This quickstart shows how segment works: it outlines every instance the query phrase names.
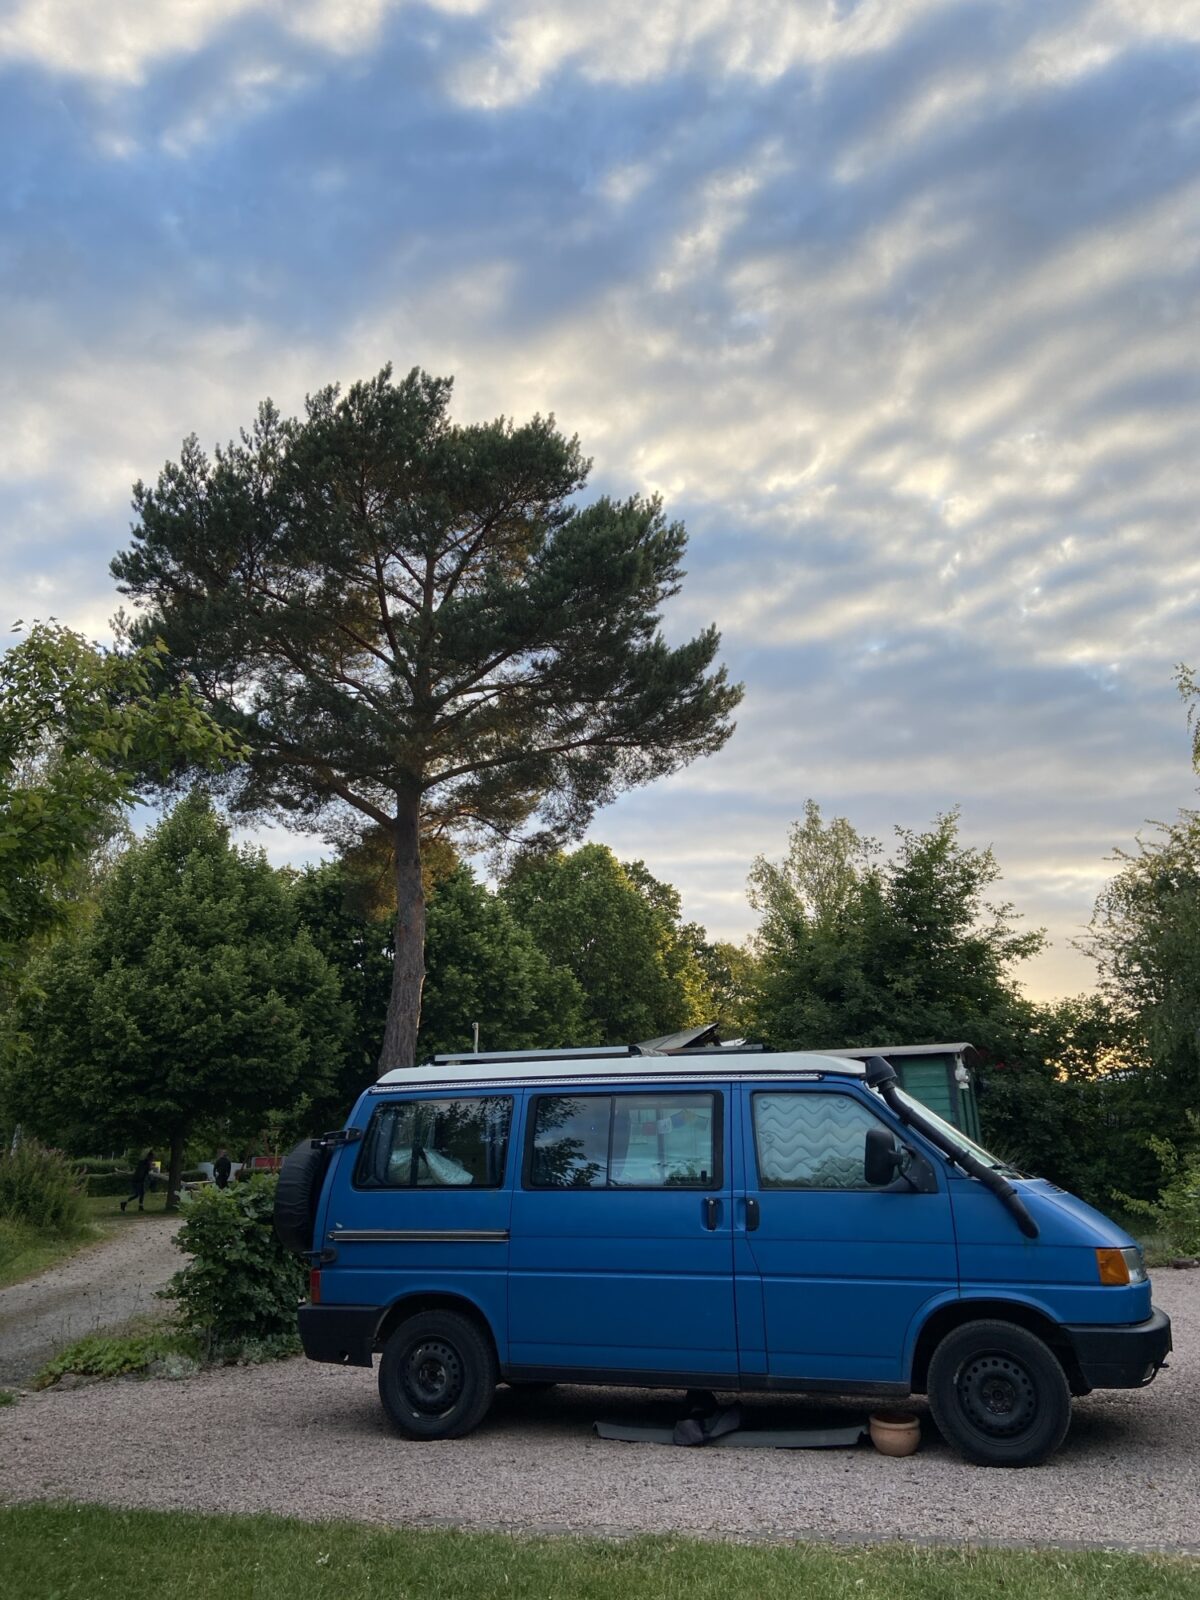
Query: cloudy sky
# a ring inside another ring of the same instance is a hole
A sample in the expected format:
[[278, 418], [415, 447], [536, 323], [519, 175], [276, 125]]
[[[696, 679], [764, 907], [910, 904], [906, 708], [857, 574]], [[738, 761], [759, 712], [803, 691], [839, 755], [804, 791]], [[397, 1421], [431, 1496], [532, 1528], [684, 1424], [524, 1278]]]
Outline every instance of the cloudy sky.
[[[1034, 994], [1078, 991], [1092, 975], [1072, 946], [1117, 845], [1196, 795], [1174, 664], [1200, 661], [1200, 4], [1188, 0], [325, 0], [6, 0], [0, 7], [0, 601], [11, 618], [54, 615], [101, 637], [117, 602], [106, 564], [128, 537], [130, 482], [155, 472], [191, 430], [207, 444], [230, 437], [267, 393], [289, 411], [314, 387], [371, 374], [387, 361], [455, 375], [460, 419], [552, 410], [594, 457], [597, 490], [658, 490], [691, 530], [690, 579], [667, 624], [675, 636], [716, 619], [729, 665], [748, 688], [737, 734], [722, 756], [618, 802], [593, 832], [682, 887], [687, 912], [727, 937], [749, 931], [744, 879], [754, 853], [779, 854], [807, 795], [880, 837], [957, 803], [969, 841], [995, 845], [1009, 896], [1055, 943], [1026, 974]], [[294, 860], [313, 846], [282, 835], [272, 854]]]

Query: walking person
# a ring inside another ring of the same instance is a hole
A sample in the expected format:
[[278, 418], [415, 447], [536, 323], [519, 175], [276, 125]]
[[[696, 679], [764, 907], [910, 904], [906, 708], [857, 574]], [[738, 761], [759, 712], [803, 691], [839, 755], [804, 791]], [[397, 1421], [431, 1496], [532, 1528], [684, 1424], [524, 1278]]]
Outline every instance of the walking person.
[[132, 1193], [124, 1200], [120, 1201], [120, 1209], [123, 1214], [129, 1202], [136, 1198], [138, 1202], [138, 1212], [144, 1211], [144, 1200], [146, 1188], [155, 1158], [152, 1150], [147, 1150], [135, 1167], [132, 1176]]
[[216, 1185], [219, 1189], [223, 1189], [228, 1185], [232, 1169], [232, 1164], [225, 1147], [220, 1147], [213, 1165], [213, 1178]]

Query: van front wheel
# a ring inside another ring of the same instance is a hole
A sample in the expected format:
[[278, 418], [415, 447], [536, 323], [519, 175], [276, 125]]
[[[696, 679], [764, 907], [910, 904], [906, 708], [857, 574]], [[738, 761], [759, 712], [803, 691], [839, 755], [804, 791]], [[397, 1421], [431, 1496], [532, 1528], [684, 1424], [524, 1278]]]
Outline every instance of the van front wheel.
[[445, 1440], [465, 1436], [480, 1423], [492, 1404], [498, 1379], [496, 1356], [487, 1334], [468, 1318], [454, 1312], [437, 1310], [415, 1314], [399, 1325], [387, 1339], [381, 1355], [378, 1380], [381, 1400], [394, 1427], [407, 1438], [419, 1440]]
[[968, 1323], [950, 1332], [935, 1349], [928, 1371], [928, 1398], [935, 1422], [946, 1441], [968, 1460], [981, 1465], [1015, 1467], [1037, 1465], [1049, 1457], [1063, 1441], [1070, 1423], [1071, 1404], [1068, 1380], [1056, 1356], [1039, 1337], [1014, 1324], [991, 1320]]

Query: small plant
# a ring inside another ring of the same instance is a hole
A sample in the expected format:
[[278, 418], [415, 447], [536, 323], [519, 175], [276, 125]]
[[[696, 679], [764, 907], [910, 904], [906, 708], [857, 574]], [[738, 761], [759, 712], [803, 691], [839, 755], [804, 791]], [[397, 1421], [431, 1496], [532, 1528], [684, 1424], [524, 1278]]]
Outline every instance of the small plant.
[[66, 1234], [81, 1230], [86, 1221], [82, 1182], [73, 1163], [60, 1152], [26, 1140], [16, 1150], [0, 1155], [0, 1217], [29, 1223], [47, 1231]]
[[294, 1353], [297, 1348], [296, 1309], [306, 1287], [302, 1264], [285, 1250], [274, 1233], [273, 1216], [276, 1178], [263, 1176], [224, 1190], [214, 1188], [198, 1192], [186, 1206], [178, 1246], [193, 1258], [174, 1278], [164, 1293], [178, 1299], [183, 1327], [197, 1338], [208, 1360], [259, 1359]]
[[15, 1405], [17, 1398], [15, 1393], [6, 1389], [0, 1389], [0, 1408]]
[[[1172, 1252], [1184, 1256], [1200, 1255], [1200, 1137], [1189, 1151], [1182, 1151], [1174, 1144], [1161, 1138], [1151, 1138], [1146, 1143], [1159, 1160], [1163, 1182], [1158, 1198], [1150, 1202], [1123, 1195], [1117, 1197], [1131, 1212], [1152, 1218], [1158, 1231], [1164, 1235]], [[1200, 1118], [1194, 1113], [1187, 1114], [1193, 1136], [1200, 1136]]]
[[143, 1372], [157, 1363], [181, 1376], [197, 1367], [197, 1354], [194, 1341], [175, 1328], [163, 1328], [147, 1333], [120, 1336], [90, 1335], [76, 1342], [44, 1366], [34, 1378], [33, 1388], [40, 1390], [50, 1387], [68, 1375], [110, 1379], [127, 1374]]

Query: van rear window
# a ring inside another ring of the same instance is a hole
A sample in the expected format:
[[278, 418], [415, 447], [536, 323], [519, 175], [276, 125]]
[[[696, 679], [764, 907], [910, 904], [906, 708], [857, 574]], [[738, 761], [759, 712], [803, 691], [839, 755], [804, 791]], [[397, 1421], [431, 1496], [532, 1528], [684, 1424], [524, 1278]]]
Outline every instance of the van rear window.
[[402, 1188], [497, 1187], [503, 1182], [513, 1101], [510, 1095], [471, 1098], [392, 1102], [379, 1106], [368, 1129], [355, 1174], [356, 1188]]
[[533, 1188], [707, 1188], [719, 1183], [720, 1119], [716, 1094], [669, 1092], [607, 1095], [539, 1095], [533, 1103], [527, 1185]]

